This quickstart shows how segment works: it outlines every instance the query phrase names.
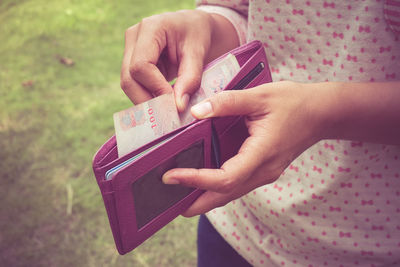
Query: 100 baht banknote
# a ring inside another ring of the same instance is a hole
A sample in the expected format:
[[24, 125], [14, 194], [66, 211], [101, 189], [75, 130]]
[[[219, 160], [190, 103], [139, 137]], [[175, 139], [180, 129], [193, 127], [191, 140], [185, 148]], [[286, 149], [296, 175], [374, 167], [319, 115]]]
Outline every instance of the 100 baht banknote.
[[222, 91], [239, 71], [240, 67], [237, 60], [235, 56], [229, 53], [225, 58], [215, 64], [202, 73], [201, 87], [191, 96], [188, 104], [188, 108], [186, 110], [179, 114], [182, 125], [186, 125], [194, 121], [196, 119], [191, 115], [190, 108], [194, 105], [211, 96]]
[[177, 110], [173, 93], [165, 94], [125, 110], [115, 113], [113, 117], [117, 142], [118, 156], [121, 157], [145, 144], [173, 131], [194, 121], [195, 119], [190, 112], [190, 107], [209, 97], [221, 91], [239, 71], [240, 67], [235, 56], [230, 54], [205, 71], [202, 76], [201, 87], [191, 97], [187, 109], [180, 114]]
[[173, 93], [168, 93], [152, 99], [148, 101], [119, 112], [113, 115], [116, 135], [118, 153], [119, 157], [125, 155], [144, 144], [150, 142], [160, 136], [162, 136], [180, 127], [180, 121], [174, 98]]

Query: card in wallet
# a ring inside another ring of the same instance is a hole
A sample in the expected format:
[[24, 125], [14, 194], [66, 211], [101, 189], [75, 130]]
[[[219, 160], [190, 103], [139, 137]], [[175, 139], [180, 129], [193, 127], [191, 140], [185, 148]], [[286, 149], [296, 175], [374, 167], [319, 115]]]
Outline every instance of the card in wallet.
[[[203, 192], [199, 189], [185, 187], [181, 185], [167, 185], [162, 183], [161, 177], [168, 170], [174, 168], [217, 168], [227, 160], [236, 154], [244, 140], [249, 136], [242, 116], [228, 116], [208, 119], [194, 122], [146, 144], [122, 157], [118, 158], [116, 139], [113, 135], [96, 153], [93, 160], [93, 170], [102, 195], [117, 249], [120, 254], [124, 254], [134, 249], [160, 229], [186, 210]], [[262, 44], [258, 41], [253, 41], [229, 52], [235, 56], [240, 66], [240, 71], [227, 85], [223, 90], [239, 90], [253, 87], [264, 83], [271, 82], [271, 77], [268, 64]], [[228, 53], [207, 64], [205, 70], [209, 68], [225, 57]]]

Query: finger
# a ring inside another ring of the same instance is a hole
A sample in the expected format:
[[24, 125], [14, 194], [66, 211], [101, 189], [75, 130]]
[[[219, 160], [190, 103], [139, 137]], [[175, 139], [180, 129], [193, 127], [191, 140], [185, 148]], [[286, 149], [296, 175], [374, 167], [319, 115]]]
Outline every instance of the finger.
[[201, 196], [194, 201], [194, 202], [182, 215], [186, 217], [190, 217], [198, 215], [203, 214], [211, 210], [225, 205], [232, 201], [237, 199], [251, 191], [257, 187], [251, 182], [245, 184], [238, 188], [233, 192], [227, 194], [209, 191], [204, 192]]
[[182, 215], [188, 217], [189, 217], [205, 213], [215, 208], [220, 207], [225, 205], [231, 201], [239, 198], [247, 194], [253, 190], [263, 185], [271, 183], [275, 181], [286, 167], [279, 166], [279, 168], [271, 171], [268, 167], [268, 170], [262, 167], [258, 168], [255, 172], [252, 173], [251, 178], [243, 182], [232, 191], [228, 193], [224, 193], [208, 191], [204, 192]]
[[151, 17], [143, 20], [141, 23], [135, 48], [132, 54], [130, 64], [129, 70], [131, 77], [149, 91], [155, 96], [161, 95], [172, 91], [172, 88], [164, 76], [160, 71], [157, 66], [158, 61], [162, 52], [167, 45], [166, 33], [159, 21]]
[[232, 200], [230, 194], [223, 194], [209, 191], [205, 191], [200, 197], [196, 199], [193, 203], [186, 211], [181, 214], [186, 217], [190, 217], [198, 215], [203, 214], [217, 207], [220, 207], [225, 205], [231, 201]]
[[240, 184], [247, 180], [258, 167], [262, 164], [262, 160], [260, 148], [264, 146], [260, 141], [259, 138], [249, 137], [243, 144], [238, 153], [238, 154], [228, 160], [222, 165], [220, 169], [193, 169], [183, 168], [170, 170], [164, 174], [162, 178], [164, 183], [169, 184], [181, 184], [189, 187], [193, 187], [212, 191], [222, 193], [227, 193], [231, 192]]
[[186, 109], [190, 96], [197, 90], [200, 88], [201, 80], [203, 69], [203, 63], [205, 55], [205, 49], [200, 49], [198, 44], [188, 41], [189, 42], [183, 49], [180, 59], [179, 67], [178, 72], [178, 76], [174, 87], [175, 97], [177, 105], [179, 111], [182, 111]]
[[224, 91], [213, 96], [203, 101], [196, 105], [191, 108], [192, 115], [198, 119], [202, 119], [212, 117], [224, 116], [237, 115], [248, 115], [254, 113], [261, 113], [264, 109], [262, 100], [264, 96], [263, 97], [262, 93], [258, 87], [254, 88], [241, 91]]
[[141, 103], [151, 99], [152, 95], [144, 88], [131, 77], [129, 70], [132, 54], [135, 48], [139, 25], [134, 25], [128, 29], [125, 33], [125, 46], [122, 64], [121, 71], [121, 87], [130, 100], [135, 104]]

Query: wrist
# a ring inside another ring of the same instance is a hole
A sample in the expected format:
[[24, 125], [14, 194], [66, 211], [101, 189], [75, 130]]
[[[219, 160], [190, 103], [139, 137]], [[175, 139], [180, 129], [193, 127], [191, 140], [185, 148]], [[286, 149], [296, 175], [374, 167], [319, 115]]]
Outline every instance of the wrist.
[[314, 84], [311, 87], [316, 88], [313, 101], [312, 102], [317, 114], [317, 129], [319, 129], [319, 139], [336, 139], [353, 140], [389, 144], [400, 144], [400, 127], [397, 127], [400, 122], [399, 116], [400, 112], [399, 99], [400, 101], [400, 83], [396, 82], [390, 83], [356, 83], [334, 82]]
[[322, 83], [317, 83], [309, 84], [309, 92], [307, 96], [309, 105], [308, 107], [311, 125], [313, 132], [313, 138], [315, 142], [326, 139], [333, 139], [337, 138], [337, 130], [339, 122], [339, 118], [342, 116], [340, 107], [339, 96], [341, 88], [341, 83], [326, 82]]

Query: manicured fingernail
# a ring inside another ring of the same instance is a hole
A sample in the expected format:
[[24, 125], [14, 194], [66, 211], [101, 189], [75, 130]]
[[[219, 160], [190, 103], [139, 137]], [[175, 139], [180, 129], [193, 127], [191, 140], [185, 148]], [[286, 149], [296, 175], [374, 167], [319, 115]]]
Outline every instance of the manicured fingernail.
[[210, 114], [212, 113], [212, 106], [210, 102], [208, 101], [204, 101], [206, 102], [197, 103], [199, 104], [194, 105], [191, 109], [192, 114], [196, 117], [205, 117]]
[[188, 94], [184, 94], [184, 96], [183, 94], [180, 100], [180, 106], [181, 110], [187, 109], [185, 108], [187, 107], [190, 97]]

